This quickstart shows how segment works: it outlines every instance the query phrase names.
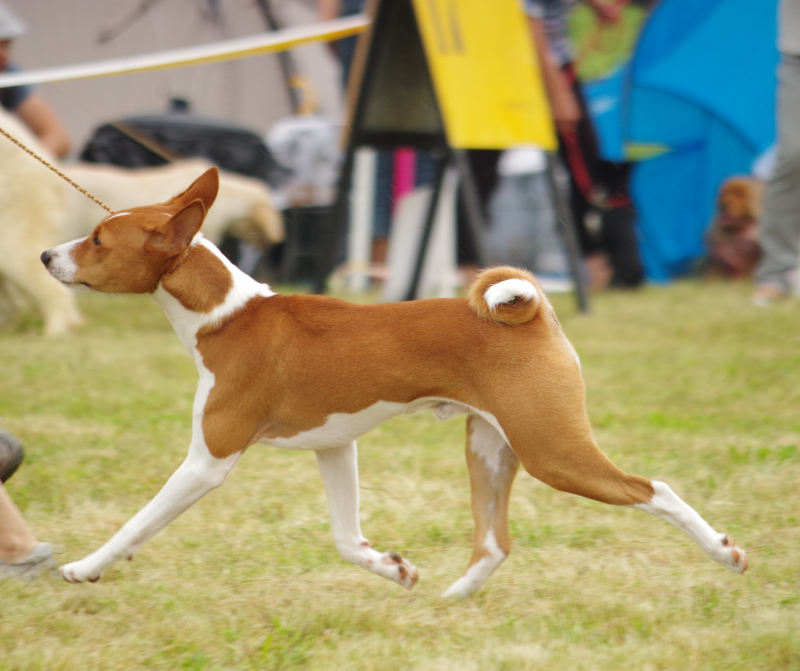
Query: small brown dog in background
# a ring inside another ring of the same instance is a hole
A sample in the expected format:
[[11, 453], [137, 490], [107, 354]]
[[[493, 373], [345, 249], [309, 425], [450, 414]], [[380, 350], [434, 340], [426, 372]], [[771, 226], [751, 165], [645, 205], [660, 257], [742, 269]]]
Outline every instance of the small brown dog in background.
[[719, 191], [717, 213], [708, 232], [707, 241], [709, 251], [705, 274], [708, 278], [744, 278], [751, 277], [762, 253], [758, 241], [758, 223], [762, 213], [763, 183], [751, 177], [735, 177], [724, 182]]

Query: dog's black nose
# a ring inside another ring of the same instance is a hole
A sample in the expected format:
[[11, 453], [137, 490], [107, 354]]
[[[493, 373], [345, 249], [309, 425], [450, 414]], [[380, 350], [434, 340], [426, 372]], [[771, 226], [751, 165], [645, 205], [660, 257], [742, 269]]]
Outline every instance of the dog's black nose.
[[45, 266], [46, 267], [47, 267], [52, 258], [50, 253], [49, 251], [45, 251], [40, 255], [41, 260]]

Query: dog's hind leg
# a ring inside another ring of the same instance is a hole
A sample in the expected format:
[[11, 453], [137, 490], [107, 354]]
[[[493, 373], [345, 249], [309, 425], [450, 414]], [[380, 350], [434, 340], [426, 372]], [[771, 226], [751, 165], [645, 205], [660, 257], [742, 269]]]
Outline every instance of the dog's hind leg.
[[339, 447], [316, 451], [316, 457], [329, 504], [332, 532], [336, 546], [343, 559], [399, 584], [410, 591], [418, 580], [418, 572], [415, 566], [394, 552], [381, 553], [373, 549], [361, 532], [359, 514], [359, 491], [356, 442]]
[[648, 512], [673, 524], [689, 536], [713, 559], [734, 572], [744, 573], [748, 565], [744, 551], [735, 546], [730, 536], [717, 532], [694, 510], [677, 496], [665, 483], [626, 473], [617, 467], [595, 444], [587, 420], [572, 414], [568, 416], [553, 403], [543, 413], [548, 423], [541, 423], [532, 431], [520, 423], [516, 416], [508, 415], [502, 423], [511, 445], [525, 468], [531, 475], [556, 489], [609, 504], [630, 506]]
[[692, 508], [678, 497], [667, 484], [657, 481], [651, 481], [655, 493], [649, 502], [634, 505], [633, 507], [650, 513], [672, 524], [692, 538], [711, 558], [734, 572], [742, 574], [747, 570], [749, 564], [745, 551], [736, 546], [730, 535], [717, 532]]
[[500, 433], [485, 419], [476, 415], [470, 415], [467, 420], [467, 439], [466, 456], [471, 480], [472, 509], [475, 522], [475, 531], [472, 557], [466, 573], [449, 587], [441, 596], [467, 597], [480, 588], [510, 552], [507, 515], [509, 498], [514, 478], [519, 466], [519, 460]]
[[121, 558], [131, 559], [143, 544], [213, 489], [222, 485], [243, 452], [238, 452], [225, 458], [218, 459], [211, 455], [203, 442], [193, 440], [188, 457], [175, 472], [156, 496], [132, 518], [102, 547], [82, 560], [61, 566], [60, 570], [66, 581], [74, 583], [98, 580], [110, 564]]

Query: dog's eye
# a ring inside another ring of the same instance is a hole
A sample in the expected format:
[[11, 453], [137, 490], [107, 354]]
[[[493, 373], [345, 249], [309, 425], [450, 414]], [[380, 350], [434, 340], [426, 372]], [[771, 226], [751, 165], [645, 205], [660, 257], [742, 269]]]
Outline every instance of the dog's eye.
[[98, 235], [95, 235], [93, 238], [93, 242], [95, 246], [99, 246], [101, 244], [99, 239]]

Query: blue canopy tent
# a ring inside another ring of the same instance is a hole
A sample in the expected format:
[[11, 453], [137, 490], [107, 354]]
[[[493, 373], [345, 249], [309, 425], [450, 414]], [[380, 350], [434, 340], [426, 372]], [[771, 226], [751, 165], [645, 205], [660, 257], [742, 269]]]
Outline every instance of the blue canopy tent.
[[639, 160], [633, 176], [632, 192], [638, 208], [642, 254], [650, 280], [665, 281], [686, 272], [704, 251], [704, 233], [714, 213], [717, 192], [722, 181], [735, 174], [749, 174], [754, 160], [771, 146], [774, 140], [777, 51], [777, 0], [662, 0], [646, 20], [631, 60], [603, 79], [588, 83], [586, 90], [605, 156], [611, 160]]

